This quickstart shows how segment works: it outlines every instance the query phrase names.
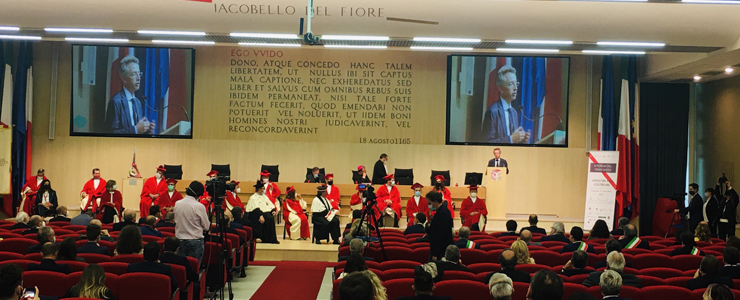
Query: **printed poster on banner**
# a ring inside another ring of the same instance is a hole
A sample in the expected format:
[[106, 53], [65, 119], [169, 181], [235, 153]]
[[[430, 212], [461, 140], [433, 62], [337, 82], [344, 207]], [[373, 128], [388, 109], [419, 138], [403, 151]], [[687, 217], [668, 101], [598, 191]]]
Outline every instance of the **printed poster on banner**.
[[609, 227], [610, 232], [613, 228], [616, 192], [616, 188], [619, 157], [619, 151], [590, 151], [589, 156], [586, 199], [585, 204], [584, 229], [588, 229], [592, 228], [595, 222], [600, 219], [604, 220]]

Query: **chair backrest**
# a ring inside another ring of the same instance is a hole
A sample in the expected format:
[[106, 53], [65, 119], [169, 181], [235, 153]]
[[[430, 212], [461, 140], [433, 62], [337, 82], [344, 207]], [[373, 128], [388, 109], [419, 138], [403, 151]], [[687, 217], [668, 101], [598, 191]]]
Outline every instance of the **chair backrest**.
[[185, 291], [187, 287], [187, 274], [186, 269], [184, 266], [175, 264], [166, 264], [171, 267], [173, 275], [178, 282], [178, 287], [181, 291]]
[[22, 268], [24, 271], [27, 270], [29, 264], [34, 263], [39, 263], [35, 261], [31, 261], [23, 259], [12, 259], [14, 260], [0, 261], [0, 266], [4, 265], [5, 264], [15, 264]]
[[[561, 299], [567, 299], [573, 294], [577, 292], [589, 293], [588, 292], [588, 288], [579, 283], [568, 282], [564, 282], [563, 285], [564, 287], [563, 292], [563, 298]], [[515, 290], [516, 292], [520, 291], [516, 288], [516, 282], [515, 284]], [[525, 295], [527, 290], [524, 290]], [[600, 297], [596, 299], [600, 299], [603, 297]]]
[[529, 273], [535, 273], [540, 270], [549, 270], [550, 268], [549, 266], [538, 264], [521, 264], [516, 266], [516, 270], [517, 270]]
[[645, 275], [637, 275], [637, 277], [641, 279], [641, 286], [643, 287], [652, 286], [667, 285], [666, 280], [663, 279], [658, 277]]
[[435, 294], [441, 296], [448, 296], [455, 300], [482, 299], [490, 299], [490, 293], [488, 289], [488, 285], [481, 282], [466, 280], [444, 280], [435, 285]]
[[23, 259], [32, 261], [39, 262], [42, 260], [42, 256], [41, 253], [30, 253], [23, 256]]
[[634, 267], [638, 269], [660, 267], [671, 268], [674, 262], [670, 257], [665, 255], [659, 254], [647, 253], [649, 254], [639, 254], [635, 256]]
[[381, 279], [385, 281], [402, 278], [414, 278], [414, 269], [392, 269], [390, 270], [382, 271], [382, 275], [380, 275]]
[[413, 261], [412, 252], [412, 250], [408, 246], [404, 247], [394, 246], [387, 247], [386, 245], [385, 250], [387, 255], [387, 259], [390, 260], [402, 260]]
[[530, 251], [530, 255], [538, 264], [549, 265], [547, 266], [563, 265], [570, 259], [568, 258], [566, 259], [559, 254], [548, 250], [537, 250], [533, 251]]
[[475, 274], [479, 274], [483, 273], [487, 274], [491, 272], [496, 272], [501, 271], [501, 267], [500, 264], [494, 263], [479, 263], [475, 264], [472, 264], [467, 266], [471, 269], [471, 272]]
[[387, 261], [380, 263], [380, 270], [387, 271], [385, 270], [402, 269], [412, 269], [412, 270], [417, 266], [421, 264], [415, 261], [399, 260], [394, 260], [392, 261]]
[[442, 281], [443, 280], [463, 280], [476, 281], [476, 278], [474, 274], [470, 272], [462, 271], [448, 270], [443, 273]]
[[23, 237], [22, 235], [6, 231], [0, 231], [0, 238], [4, 239], [11, 238], [19, 238]]
[[280, 172], [279, 171], [279, 165], [261, 165], [260, 173], [261, 172], [265, 170], [269, 172], [270, 174], [269, 178], [270, 182], [278, 182]]
[[575, 275], [568, 277], [567, 278], [567, 282], [573, 283], [576, 284], [582, 284], [588, 276], [590, 274], [578, 274], [580, 275]]
[[15, 260], [22, 260], [24, 257], [25, 256], [18, 253], [12, 252], [0, 251], [0, 261]]
[[640, 289], [641, 299], [685, 299], [686, 295], [690, 295], [691, 291], [686, 288], [682, 287], [668, 286], [651, 286], [649, 287], [644, 287]]
[[673, 257], [672, 258], [673, 262], [672, 267], [679, 270], [683, 271], [695, 269], [699, 269], [698, 268], [703, 257], [698, 255], [678, 255]]
[[689, 280], [693, 278], [694, 277], [690, 277], [684, 276], [682, 277], [673, 277], [665, 279], [666, 285], [674, 286], [679, 287], [686, 287]]
[[652, 276], [664, 279], [675, 277], [680, 277], [684, 274], [679, 270], [671, 268], [655, 267], [657, 268], [648, 268], [639, 270], [639, 275], [643, 275]]
[[450, 174], [449, 170], [443, 171], [432, 170], [431, 172], [430, 181], [430, 185], [435, 186], [433, 185], [437, 182], [436, 181], [435, 177], [438, 175], [443, 175], [445, 178], [444, 185], [449, 188], [451, 177], [450, 179]]
[[488, 259], [487, 253], [485, 251], [477, 249], [460, 249], [460, 256], [463, 264], [465, 265], [490, 262]]
[[55, 235], [60, 236], [58, 235], [74, 234], [78, 232], [76, 231], [82, 230], [86, 230], [86, 226], [78, 225], [67, 225], [59, 229], [53, 231], [55, 231]]
[[118, 281], [118, 285], [121, 287], [137, 287], [135, 288], [121, 288], [118, 292], [119, 296], [118, 298], [122, 300], [147, 299], [170, 299], [171, 293], [170, 282], [170, 278], [165, 275], [149, 273], [130, 273], [119, 276]]
[[119, 255], [112, 257], [111, 262], [135, 263], [141, 262], [145, 259], [143, 259], [143, 255], [137, 254], [125, 254], [123, 255]]
[[9, 238], [7, 239], [0, 240], [0, 251], [12, 252], [24, 255], [27, 254], [28, 247], [33, 246], [38, 244], [38, 241], [22, 238]]
[[84, 260], [89, 264], [93, 264], [93, 263], [97, 264], [105, 262], [111, 262], [112, 258], [109, 256], [100, 254], [90, 253], [80, 253], [76, 256], [86, 259]]
[[110, 273], [118, 275], [121, 275], [126, 274], [129, 263], [119, 262], [104, 262], [98, 264], [103, 268], [106, 273]]
[[394, 171], [394, 177], [398, 185], [413, 185], [414, 181], [414, 178], [413, 169], [400, 169], [396, 168]]
[[154, 242], [158, 242], [161, 240], [163, 240], [164, 239], [156, 236], [143, 235], [142, 238], [143, 243], [148, 243], [154, 241]]
[[23, 274], [23, 284], [27, 287], [31, 287], [35, 286], [39, 288], [40, 291], [43, 291], [44, 296], [51, 296], [62, 297], [68, 289], [66, 282], [67, 275], [62, 273], [49, 271], [25, 271]]
[[386, 289], [387, 295], [387, 299], [395, 299], [399, 297], [414, 296], [414, 292], [411, 286], [413, 285], [414, 279], [412, 278], [402, 278], [385, 281], [384, 280], [383, 285]]

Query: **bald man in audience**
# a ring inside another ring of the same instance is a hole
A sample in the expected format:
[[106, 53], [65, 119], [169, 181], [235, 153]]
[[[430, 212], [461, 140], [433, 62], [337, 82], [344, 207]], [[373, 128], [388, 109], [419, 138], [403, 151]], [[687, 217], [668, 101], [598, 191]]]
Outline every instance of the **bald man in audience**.
[[[108, 242], [115, 243], [115, 241], [109, 234], [108, 230], [105, 230], [101, 229], [99, 234], [100, 240], [103, 240]], [[89, 225], [94, 225], [98, 226], [98, 227], [102, 228], [102, 223], [99, 219], [96, 219], [92, 220], [88, 226], [88, 231], [90, 230]], [[88, 239], [87, 236], [88, 236], [86, 231], [86, 234], [83, 234], [78, 237], [78, 240], [84, 240]]]
[[532, 242], [532, 234], [529, 230], [525, 229], [524, 229], [520, 231], [520, 236], [521, 240], [525, 242], [527, 245], [528, 246], [542, 246], [542, 244], [538, 242]]
[[37, 234], [37, 239], [39, 244], [31, 246], [26, 249], [28, 254], [41, 252], [42, 246], [48, 242], [56, 242], [55, 232], [54, 232], [53, 228], [49, 227], [42, 227]]
[[[616, 272], [620, 274], [622, 279], [623, 285], [632, 286], [632, 287], [641, 288], [641, 279], [632, 274], [627, 274], [623, 272], [625, 265], [625, 261], [624, 257], [621, 252], [611, 251], [607, 256], [607, 270], [611, 270]], [[584, 286], [589, 287], [599, 285], [601, 276], [604, 271], [597, 271], [589, 274], [583, 283]]]
[[66, 264], [58, 264], [55, 262], [58, 252], [58, 245], [52, 242], [48, 242], [43, 244], [41, 248], [42, 259], [40, 263], [30, 263], [27, 268], [28, 271], [46, 271], [57, 272], [65, 274], [69, 274], [72, 273], [68, 265]]
[[547, 235], [546, 229], [537, 227], [538, 221], [538, 216], [535, 214], [531, 214], [528, 219], [528, 222], [531, 226], [522, 228], [522, 230], [528, 230], [532, 233], [537, 233], [545, 235], [546, 233]]
[[50, 218], [49, 222], [70, 222], [71, 218], [67, 218], [68, 210], [66, 206], [59, 206], [56, 211], [56, 215], [51, 219]]
[[485, 283], [489, 283], [493, 275], [497, 273], [502, 273], [506, 275], [510, 278], [515, 282], [530, 283], [531, 278], [529, 273], [527, 272], [516, 270], [515, 268], [517, 264], [517, 258], [515, 252], [510, 249], [505, 249], [499, 256], [499, 262], [501, 266], [502, 270], [497, 272], [492, 272], [488, 274], [485, 278], [483, 282]]
[[628, 224], [623, 227], [624, 235], [618, 240], [624, 249], [630, 249], [639, 248], [644, 249], [651, 250], [650, 246], [648, 241], [642, 240], [639, 238], [637, 228], [632, 224]]
[[514, 291], [513, 286], [513, 281], [506, 274], [500, 273], [494, 273], [491, 277], [488, 285], [490, 294], [493, 300], [510, 300], [513, 296]]

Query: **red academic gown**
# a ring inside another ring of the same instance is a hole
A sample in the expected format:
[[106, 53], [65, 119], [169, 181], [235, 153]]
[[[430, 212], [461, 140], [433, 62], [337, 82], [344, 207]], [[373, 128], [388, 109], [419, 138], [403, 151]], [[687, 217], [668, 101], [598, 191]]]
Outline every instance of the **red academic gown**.
[[167, 192], [168, 188], [168, 185], [165, 178], [162, 178], [158, 185], [157, 182], [156, 177], [149, 177], [145, 182], [142, 191], [141, 195], [140, 208], [140, 214], [141, 218], [145, 218], [149, 213], [149, 208], [153, 205], [158, 205], [159, 198], [155, 200], [148, 195], [152, 194], [156, 194], [158, 195]]
[[[88, 180], [83, 187], [81, 193], [83, 192], [87, 193], [88, 197], [88, 201], [85, 205], [84, 210], [86, 210], [92, 206], [95, 207], [92, 202], [95, 202], [96, 199], [101, 197], [106, 191], [106, 180], [100, 178], [97, 188], [95, 188], [94, 179]], [[96, 211], [95, 208], [93, 208], [93, 211]]]
[[327, 193], [327, 197], [326, 197], [330, 202], [334, 210], [339, 210], [340, 194], [338, 187], [334, 185], [332, 185], [331, 189], [331, 193]]
[[353, 194], [351, 197], [350, 204], [352, 206], [362, 204], [362, 200], [361, 195], [357, 194]]
[[[25, 212], [30, 215], [34, 215], [36, 205], [35, 203], [35, 199], [39, 186], [37, 180], [37, 176], [32, 176], [27, 179], [26, 182], [21, 191], [25, 191], [27, 187], [31, 189], [26, 194], [26, 200], [19, 209]], [[43, 181], [48, 179], [44, 176]]]
[[265, 195], [270, 199], [273, 204], [275, 203], [277, 198], [281, 195], [281, 192], [276, 183], [270, 182], [268, 182], [268, 184], [265, 188]]
[[429, 217], [429, 209], [427, 201], [424, 197], [420, 196], [418, 207], [413, 196], [407, 201], [406, 214], [408, 218], [408, 222], [409, 226], [414, 224], [415, 218], [414, 213], [421, 213], [428, 217]]
[[96, 214], [96, 218], [102, 221], [104, 214], [104, 209], [115, 208], [117, 214], [122, 220], [122, 194], [117, 190], [112, 194], [107, 191], [101, 195], [100, 205], [98, 205], [97, 201], [92, 201], [92, 209]]
[[244, 210], [244, 205], [239, 197], [236, 193], [229, 191], [227, 191], [225, 200], [223, 204], [223, 208], [226, 210], [230, 210], [234, 208], [235, 207], [240, 207]]
[[309, 227], [309, 223], [308, 223], [306, 214], [304, 213], [299, 200], [291, 199], [285, 199], [284, 204], [284, 220], [287, 227], [287, 231], [290, 232], [289, 214], [292, 213], [288, 208], [289, 207], [294, 211], [301, 221], [301, 232], [300, 234], [301, 238], [311, 238]]
[[[470, 228], [473, 224], [478, 223], [480, 219], [480, 214], [487, 216], [487, 210], [486, 205], [484, 199], [478, 198], [474, 204], [469, 196], [461, 203], [461, 218], [464, 218], [463, 226], [466, 226]], [[473, 216], [469, 215], [473, 212], [477, 212], [480, 213]], [[483, 227], [480, 223], [478, 227]]]
[[174, 190], [171, 198], [168, 191], [164, 191], [166, 192], [160, 194], [160, 196], [157, 200], [159, 206], [162, 211], [167, 207], [174, 207], [176, 202], [182, 199], [183, 199], [183, 197], [179, 191], [175, 190]]
[[[441, 192], [443, 196], [443, 200], [447, 201], [447, 205], [453, 219], [455, 218], [455, 213], [454, 209], [452, 205], [452, 201], [451, 194], [448, 188], [446, 187], [445, 186], [444, 191]], [[436, 188], [435, 191], [437, 191]]]
[[[397, 215], [399, 219], [402, 217], [400, 200], [401, 201], [399, 192], [396, 186], [393, 186], [390, 192], [385, 184], [377, 189], [376, 194], [377, 201], [376, 210], [375, 214], [379, 214], [383, 212], [388, 205], [384, 202], [387, 200], [391, 200], [392, 202], [390, 206]], [[380, 217], [380, 215], [374, 215], [376, 219]]]

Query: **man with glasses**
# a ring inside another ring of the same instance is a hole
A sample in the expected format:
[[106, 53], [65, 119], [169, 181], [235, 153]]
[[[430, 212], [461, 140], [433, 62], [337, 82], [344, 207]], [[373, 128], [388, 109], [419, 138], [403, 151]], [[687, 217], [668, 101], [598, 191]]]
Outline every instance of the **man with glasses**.
[[519, 82], [517, 81], [516, 70], [510, 66], [504, 66], [497, 72], [496, 84], [500, 94], [500, 99], [489, 107], [486, 113], [484, 121], [483, 130], [489, 132], [486, 133], [486, 141], [490, 143], [504, 144], [513, 143], [528, 143], [530, 139], [530, 133], [524, 130], [519, 123], [519, 116], [517, 111], [511, 104], [516, 98], [519, 86]]
[[136, 97], [135, 93], [140, 87], [142, 76], [139, 65], [139, 61], [133, 54], [120, 59], [119, 73], [123, 86], [121, 90], [112, 97], [108, 104], [105, 121], [109, 132], [120, 134], [153, 134], [155, 129], [155, 122], [149, 122], [144, 115], [141, 100]]

